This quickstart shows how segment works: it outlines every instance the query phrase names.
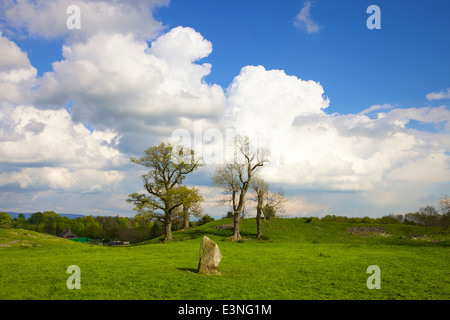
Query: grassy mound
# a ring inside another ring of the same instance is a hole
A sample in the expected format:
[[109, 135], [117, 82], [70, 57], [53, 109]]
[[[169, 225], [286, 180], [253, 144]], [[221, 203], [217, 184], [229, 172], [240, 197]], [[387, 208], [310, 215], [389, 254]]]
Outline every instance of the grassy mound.
[[[221, 219], [196, 228], [174, 232], [174, 242], [163, 244], [157, 238], [135, 246], [104, 247], [70, 241], [26, 230], [0, 229], [0, 299], [238, 299], [450, 299], [450, 234], [448, 228], [437, 228], [401, 225], [367, 225], [300, 219], [277, 219], [269, 224], [263, 223], [263, 241], [256, 241], [256, 224], [254, 219], [243, 219], [241, 226], [242, 242], [235, 243], [225, 240], [232, 234], [231, 219]], [[200, 243], [205, 234], [219, 245], [223, 258], [219, 266], [220, 276], [209, 276], [196, 273]], [[378, 265], [381, 271], [381, 289], [368, 290], [366, 283], [369, 275], [366, 271], [369, 265]], [[81, 289], [68, 289], [66, 282], [70, 275], [66, 269], [71, 265], [79, 265], [81, 273]]]
[[[450, 227], [427, 227], [410, 225], [392, 224], [361, 224], [312, 220], [304, 218], [295, 218], [293, 219], [277, 219], [267, 223], [263, 222], [263, 242], [291, 242], [314, 243], [384, 244], [407, 245], [419, 245], [424, 246], [431, 245], [450, 246]], [[233, 234], [232, 219], [222, 219], [194, 228], [174, 232], [174, 241], [183, 241], [201, 238], [206, 235], [219, 241], [224, 241]], [[256, 219], [243, 219], [240, 228], [242, 238], [241, 242], [256, 241]], [[158, 243], [162, 241], [164, 236], [141, 243], [146, 244]]]

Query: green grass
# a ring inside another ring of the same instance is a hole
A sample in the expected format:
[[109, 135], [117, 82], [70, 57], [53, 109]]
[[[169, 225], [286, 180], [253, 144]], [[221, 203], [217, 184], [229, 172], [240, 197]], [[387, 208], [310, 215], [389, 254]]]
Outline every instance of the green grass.
[[[399, 225], [379, 225], [386, 229], [386, 233], [361, 235], [348, 232], [346, 228], [367, 225], [319, 221], [305, 223], [305, 219], [278, 219], [270, 224], [263, 223], [263, 232], [266, 240], [259, 242], [255, 240], [256, 227], [254, 219], [245, 219], [241, 224], [241, 231], [244, 241], [240, 243], [225, 241], [231, 234], [231, 229], [215, 229], [217, 225], [230, 224], [231, 220], [224, 219], [185, 231], [174, 232], [174, 242], [164, 244], [155, 239], [139, 245], [116, 247], [105, 247], [79, 243], [25, 230], [0, 229], [0, 299], [188, 299], [359, 299], [450, 299], [450, 229]], [[221, 275], [205, 275], [196, 273], [200, 243], [205, 234], [218, 243], [223, 256], [219, 269]], [[369, 290], [366, 285], [367, 277], [366, 268], [371, 265], [378, 265], [381, 270], [381, 289]], [[65, 272], [70, 265], [79, 265], [81, 272], [81, 290], [69, 290], [65, 283], [70, 275]]]

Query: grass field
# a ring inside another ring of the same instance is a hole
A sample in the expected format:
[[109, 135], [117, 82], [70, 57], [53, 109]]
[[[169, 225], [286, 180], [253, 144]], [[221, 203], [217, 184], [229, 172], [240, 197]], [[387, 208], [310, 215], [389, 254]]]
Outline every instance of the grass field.
[[[106, 247], [80, 243], [26, 230], [0, 229], [0, 300], [21, 299], [179, 299], [184, 300], [205, 299], [234, 299], [239, 300], [274, 299], [339, 299], [431, 299], [435, 300], [450, 299], [450, 228], [425, 227], [402, 225], [379, 225], [387, 231], [383, 233], [354, 234], [348, 231], [348, 227], [363, 227], [368, 225], [320, 221], [315, 220], [309, 223], [304, 219], [278, 219], [270, 224], [263, 223], [264, 242], [255, 241], [256, 224], [254, 219], [245, 219], [241, 225], [242, 242], [234, 243], [225, 240], [231, 233], [231, 229], [216, 229], [215, 226], [229, 224], [231, 220], [224, 219], [185, 231], [174, 232], [174, 242], [163, 244], [154, 239], [140, 245], [113, 247]], [[221, 275], [205, 275], [196, 273], [200, 243], [205, 234], [218, 243], [223, 256], [219, 269]], [[381, 289], [368, 289], [366, 283], [369, 275], [366, 270], [369, 265], [378, 265], [381, 271]], [[68, 290], [66, 282], [70, 275], [66, 271], [71, 264], [79, 266], [81, 273], [81, 289]]]

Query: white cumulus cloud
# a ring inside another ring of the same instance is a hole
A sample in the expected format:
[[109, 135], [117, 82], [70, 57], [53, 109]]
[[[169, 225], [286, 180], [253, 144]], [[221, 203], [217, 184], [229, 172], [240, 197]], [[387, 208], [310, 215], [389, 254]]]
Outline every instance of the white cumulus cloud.
[[[424, 171], [430, 170], [437, 173], [432, 176], [434, 182], [444, 182], [450, 178], [450, 170], [445, 164], [449, 157], [444, 153], [450, 147], [448, 142], [443, 142], [448, 136], [450, 113], [445, 107], [433, 108], [394, 108], [389, 105], [372, 107], [362, 113], [342, 115], [324, 113], [329, 103], [320, 84], [316, 82], [302, 80], [294, 76], [289, 76], [279, 70], [266, 70], [262, 67], [249, 67], [242, 68], [241, 74], [235, 78], [228, 91], [228, 107], [232, 126], [253, 136], [258, 146], [267, 146], [271, 151], [271, 163], [263, 171], [267, 181], [295, 189], [349, 191], [372, 191], [390, 181], [399, 180], [420, 181], [416, 176], [406, 177], [406, 173], [414, 174], [413, 168], [422, 167]], [[412, 129], [408, 125], [412, 119], [424, 123], [445, 123], [444, 130], [433, 133]], [[365, 114], [383, 109], [389, 112], [380, 112], [375, 119]], [[438, 162], [429, 160], [430, 155], [440, 161], [441, 169], [437, 171], [433, 168]]]
[[[3, 2], [0, 6], [4, 20], [8, 23], [6, 27], [15, 31], [21, 30], [26, 34], [41, 36], [50, 39], [66, 36], [75, 39], [83, 39], [100, 32], [113, 34], [118, 32], [123, 33], [131, 33], [142, 38], [149, 39], [154, 38], [162, 28], [162, 24], [153, 18], [152, 14], [153, 8], [167, 5], [170, 0], [142, 0], [126, 1], [116, 0], [112, 1], [100, 0], [81, 0], [77, 1], [67, 0], [16, 0]], [[71, 17], [67, 12], [67, 8], [72, 5], [80, 7], [80, 29], [71, 30], [67, 26], [67, 20]]]
[[29, 101], [30, 89], [34, 84], [36, 79], [37, 71], [30, 63], [27, 54], [20, 49], [16, 44], [5, 37], [0, 33], [0, 98], [2, 102], [21, 103]]
[[[59, 106], [69, 101], [73, 103], [71, 110], [74, 119], [95, 125], [117, 129], [124, 131], [162, 133], [167, 134], [185, 118], [205, 118], [218, 117], [225, 105], [225, 96], [221, 86], [208, 84], [202, 79], [210, 73], [211, 65], [194, 63], [198, 60], [208, 55], [212, 49], [211, 43], [193, 29], [178, 27], [159, 37], [149, 47], [145, 41], [139, 40], [130, 35], [119, 34], [109, 35], [101, 33], [91, 37], [88, 41], [65, 45], [63, 49], [64, 60], [53, 63], [53, 71], [45, 74], [40, 80], [36, 95], [36, 104], [43, 106]], [[181, 42], [183, 49], [179, 48]]]
[[124, 178], [124, 173], [117, 169], [126, 163], [126, 158], [117, 150], [117, 144], [120, 136], [111, 130], [90, 132], [82, 123], [73, 123], [66, 109], [52, 110], [40, 110], [32, 106], [19, 106], [13, 107], [3, 106], [0, 110], [0, 164], [3, 169], [0, 175], [0, 186], [17, 185], [21, 188], [57, 188], [85, 191], [98, 191], [102, 187], [115, 185]]

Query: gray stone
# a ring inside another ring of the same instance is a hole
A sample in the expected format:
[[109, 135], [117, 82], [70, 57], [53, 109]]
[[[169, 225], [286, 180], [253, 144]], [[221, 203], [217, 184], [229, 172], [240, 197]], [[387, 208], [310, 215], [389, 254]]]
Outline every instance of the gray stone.
[[222, 258], [222, 255], [217, 244], [206, 236], [204, 236], [200, 247], [200, 256], [198, 268], [198, 272], [201, 273], [209, 274], [213, 273], [218, 274], [217, 269], [220, 262]]

